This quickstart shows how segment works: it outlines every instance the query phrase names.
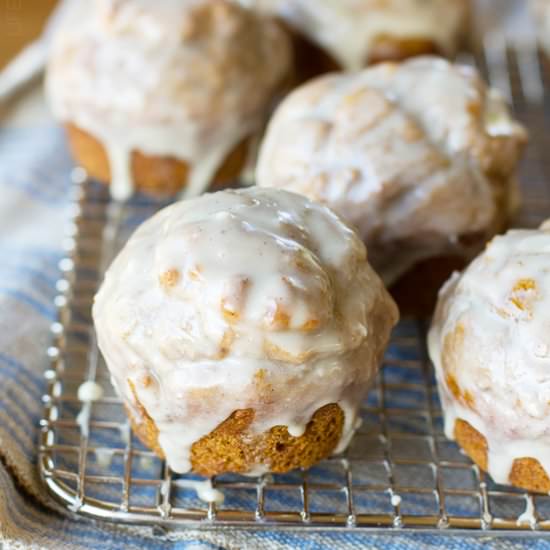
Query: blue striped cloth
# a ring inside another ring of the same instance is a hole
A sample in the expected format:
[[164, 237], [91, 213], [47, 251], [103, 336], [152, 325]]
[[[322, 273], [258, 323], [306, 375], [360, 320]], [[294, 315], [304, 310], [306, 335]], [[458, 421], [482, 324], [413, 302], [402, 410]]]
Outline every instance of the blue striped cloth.
[[41, 396], [45, 389], [42, 373], [48, 364], [45, 353], [49, 338], [48, 328], [56, 315], [53, 300], [61, 251], [62, 232], [67, 213], [67, 199], [71, 164], [62, 133], [44, 113], [41, 96], [34, 90], [8, 119], [3, 120], [0, 132], [0, 473], [0, 540], [6, 548], [105, 548], [184, 549], [188, 550], [253, 548], [286, 549], [431, 548], [463, 548], [537, 549], [550, 548], [550, 544], [542, 540], [527, 537], [508, 540], [420, 534], [404, 535], [397, 532], [387, 535], [373, 535], [342, 530], [338, 532], [233, 531], [202, 531], [188, 530], [159, 535], [149, 527], [128, 527], [77, 518], [52, 503], [39, 481], [36, 470], [38, 425], [42, 410]]

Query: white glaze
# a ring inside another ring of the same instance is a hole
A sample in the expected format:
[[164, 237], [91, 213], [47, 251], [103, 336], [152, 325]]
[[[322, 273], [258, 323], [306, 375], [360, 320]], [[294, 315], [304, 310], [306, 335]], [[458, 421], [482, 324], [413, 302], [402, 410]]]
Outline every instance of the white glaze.
[[304, 0], [241, 0], [241, 3], [268, 13], [278, 15], [300, 33], [308, 37], [311, 41], [327, 50], [342, 67], [348, 70], [357, 70], [363, 67], [368, 59], [374, 42], [381, 36], [390, 36], [396, 39], [423, 39], [432, 40], [443, 54], [451, 55], [456, 51], [459, 39], [464, 30], [468, 9], [468, 0], [324, 0], [320, 1]]
[[346, 413], [346, 421], [349, 421], [349, 424], [346, 424], [343, 433], [339, 442], [334, 451], [334, 454], [338, 454], [344, 452], [350, 444], [355, 432], [359, 429], [362, 424], [362, 419], [357, 415], [358, 411], [356, 410], [348, 410]]
[[[204, 502], [220, 504], [224, 502], [225, 497], [221, 491], [214, 488], [210, 479], [202, 480], [204, 481], [184, 479], [178, 479], [177, 483], [178, 487], [190, 488], [195, 491], [198, 498]], [[159, 490], [162, 497], [166, 498], [169, 496], [170, 488], [170, 480], [166, 479], [161, 484]]]
[[87, 381], [79, 386], [77, 394], [78, 399], [83, 402], [91, 401], [95, 401], [101, 399], [104, 393], [102, 386], [94, 381]]
[[529, 524], [530, 528], [534, 528], [536, 524], [535, 512], [533, 499], [530, 495], [526, 494], [525, 496], [526, 506], [525, 510], [518, 518], [516, 523], [519, 526], [525, 523]]
[[223, 503], [225, 498], [223, 492], [217, 489], [212, 486], [211, 480], [198, 481], [194, 480], [180, 479], [178, 482], [178, 486], [183, 487], [187, 487], [195, 491], [199, 499], [205, 502], [219, 504]]
[[249, 477], [253, 477], [262, 478], [261, 483], [273, 483], [273, 478], [271, 474], [270, 475], [270, 470], [268, 466], [264, 464], [257, 464], [246, 472], [240, 474]]
[[81, 8], [70, 15], [55, 39], [47, 73], [47, 91], [54, 114], [63, 122], [69, 122], [93, 135], [105, 146], [111, 169], [112, 193], [116, 199], [125, 200], [133, 191], [130, 156], [133, 151], [155, 156], [171, 157], [187, 162], [192, 168], [188, 183], [190, 193], [199, 194], [208, 186], [226, 156], [244, 139], [260, 130], [274, 97], [290, 69], [291, 57], [289, 40], [276, 24], [225, 0], [162, 0], [96, 0], [91, 2], [80, 2]]
[[113, 449], [107, 448], [95, 448], [94, 451], [96, 462], [101, 468], [108, 468], [111, 464], [115, 453]]
[[121, 441], [127, 446], [130, 442], [131, 436], [131, 430], [130, 426], [128, 422], [119, 425], [119, 432], [121, 437]]
[[396, 507], [400, 505], [402, 501], [402, 499], [400, 495], [396, 494], [392, 494], [391, 498], [391, 502], [392, 506]]
[[[300, 193], [330, 206], [356, 227], [367, 244], [370, 262], [389, 285], [419, 260], [448, 253], [472, 256], [494, 234], [516, 202], [515, 169], [526, 139], [525, 130], [511, 118], [505, 103], [498, 93], [486, 87], [475, 70], [429, 56], [397, 64], [382, 64], [355, 74], [334, 74], [315, 80], [292, 93], [279, 107], [271, 121], [261, 148], [257, 170], [258, 186], [281, 188]], [[475, 234], [474, 244], [465, 245], [460, 236]]]
[[83, 437], [88, 437], [89, 433], [89, 424], [92, 402], [101, 399], [103, 396], [103, 389], [100, 385], [93, 381], [87, 381], [79, 386], [77, 393], [78, 399], [84, 404], [76, 418], [76, 422], [79, 427]]
[[165, 499], [169, 497], [170, 489], [170, 479], [164, 479], [159, 488], [159, 492], [161, 496], [165, 498]]
[[91, 402], [85, 402], [82, 407], [76, 418], [76, 422], [79, 427], [82, 437], [88, 437], [89, 433], [89, 422], [91, 410]]
[[[250, 435], [259, 434], [277, 425], [289, 426], [293, 434], [300, 435], [316, 410], [329, 403], [338, 403], [346, 414], [339, 450], [348, 443], [357, 425], [358, 407], [372, 381], [397, 314], [395, 305], [366, 261], [365, 249], [358, 236], [326, 208], [297, 195], [275, 190], [252, 188], [242, 192], [228, 191], [174, 204], [141, 225], [108, 270], [104, 282], [95, 299], [93, 314], [100, 346], [118, 391], [130, 407], [135, 405], [129, 382], [133, 383], [137, 397], [159, 429], [159, 441], [171, 468], [179, 473], [190, 470], [190, 447], [238, 409], [255, 409]], [[269, 472], [269, 465], [258, 464], [248, 473], [255, 474]]]
[[[455, 274], [442, 290], [428, 339], [429, 353], [435, 367], [445, 419], [445, 433], [452, 439], [456, 419], [465, 420], [486, 438], [488, 446], [488, 471], [497, 483], [507, 483], [514, 460], [526, 457], [535, 458], [550, 474], [550, 227], [546, 225], [546, 230], [515, 230], [495, 238], [462, 275]], [[448, 380], [454, 380], [461, 393], [460, 400], [453, 395]]]

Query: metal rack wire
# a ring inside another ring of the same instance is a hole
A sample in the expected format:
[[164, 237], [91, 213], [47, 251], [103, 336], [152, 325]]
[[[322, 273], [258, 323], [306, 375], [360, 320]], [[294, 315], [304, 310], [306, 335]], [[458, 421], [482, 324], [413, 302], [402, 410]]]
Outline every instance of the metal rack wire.
[[[71, 510], [84, 515], [118, 521], [176, 527], [191, 525], [207, 528], [222, 526], [365, 529], [398, 532], [411, 529], [432, 529], [447, 533], [459, 529], [474, 534], [550, 531], [550, 496], [536, 495], [494, 484], [443, 434], [441, 414], [432, 372], [425, 348], [425, 323], [420, 320], [403, 321], [395, 332], [376, 385], [363, 405], [363, 424], [345, 455], [331, 458], [310, 470], [252, 478], [233, 475], [219, 476], [211, 481], [226, 496], [223, 505], [199, 501], [188, 482], [195, 477], [176, 475], [132, 435], [121, 403], [110, 386], [108, 373], [96, 345], [90, 317], [91, 302], [105, 265], [139, 223], [163, 205], [137, 198], [124, 205], [110, 202], [104, 188], [87, 181], [83, 172], [76, 169], [72, 217], [65, 244], [67, 256], [60, 264], [62, 278], [57, 282], [59, 321], [51, 326], [54, 342], [47, 352], [52, 364], [45, 374], [48, 387], [44, 397], [45, 411], [41, 426], [39, 470], [48, 490]], [[523, 169], [523, 207], [517, 225], [534, 226], [550, 214], [550, 160], [545, 157], [550, 141], [543, 132], [547, 115], [544, 95], [550, 80], [545, 60], [533, 44], [510, 47], [496, 35], [489, 38], [474, 60], [491, 81], [509, 95], [519, 118], [529, 127], [532, 140]], [[77, 398], [78, 387], [84, 380], [96, 380], [105, 390], [104, 397], [90, 405], [90, 417], [81, 431], [76, 419], [83, 404]]]

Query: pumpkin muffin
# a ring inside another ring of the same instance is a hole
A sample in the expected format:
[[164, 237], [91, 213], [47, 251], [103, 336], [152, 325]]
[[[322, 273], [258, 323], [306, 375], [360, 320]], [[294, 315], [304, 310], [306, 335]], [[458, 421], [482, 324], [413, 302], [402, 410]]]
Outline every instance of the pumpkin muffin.
[[279, 190], [254, 188], [241, 191], [223, 191], [170, 205], [141, 226], [113, 262], [96, 297], [93, 313], [99, 344], [117, 390], [124, 401], [135, 433], [177, 472], [193, 471], [201, 474], [283, 472], [299, 467], [305, 468], [335, 452], [344, 451], [358, 424], [359, 407], [377, 371], [391, 330], [398, 318], [395, 304], [366, 260], [366, 249], [356, 233], [327, 208], [309, 201], [305, 197]]
[[430, 356], [435, 366], [441, 401], [445, 417], [445, 432], [448, 437], [457, 441], [470, 457], [498, 483], [509, 484], [532, 491], [550, 493], [550, 220], [539, 230], [514, 230], [495, 238], [462, 275], [455, 274], [442, 290], [428, 339]]
[[321, 77], [297, 89], [281, 103], [270, 123], [260, 153], [256, 173], [258, 186], [287, 189], [326, 204], [357, 228], [369, 251], [369, 261], [395, 293], [403, 314], [431, 314], [438, 290], [453, 270], [464, 266], [494, 234], [504, 229], [518, 202], [516, 168], [526, 141], [526, 132], [511, 116], [503, 99], [497, 91], [488, 88], [473, 68], [453, 64], [441, 58], [426, 56], [399, 63], [383, 63], [354, 74], [339, 73]]
[[55, 39], [47, 72], [47, 91], [54, 114], [65, 125], [74, 159], [94, 178], [110, 183], [113, 196], [121, 200], [130, 196], [134, 188], [158, 195], [172, 195], [186, 186], [190, 194], [199, 194], [211, 184], [231, 181], [240, 174], [251, 148], [251, 138], [261, 130], [275, 98], [288, 83], [292, 69], [291, 42], [279, 23], [244, 8], [229, 0], [201, 0], [158, 2], [150, 0], [96, 0], [82, 3], [71, 12]]

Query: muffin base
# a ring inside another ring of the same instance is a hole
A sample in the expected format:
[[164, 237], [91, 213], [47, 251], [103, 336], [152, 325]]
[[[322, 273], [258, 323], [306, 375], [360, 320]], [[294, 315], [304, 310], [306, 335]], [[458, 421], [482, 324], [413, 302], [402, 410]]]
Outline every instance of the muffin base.
[[[131, 154], [131, 172], [137, 190], [159, 196], [173, 195], [180, 191], [187, 183], [190, 170], [189, 164], [173, 157], [147, 155], [134, 150]], [[109, 182], [111, 178], [110, 168], [107, 153], [102, 143], [88, 132], [68, 122], [65, 126], [72, 155], [78, 164], [82, 166], [91, 177], [105, 183]], [[220, 185], [231, 182], [239, 176], [246, 162], [248, 150], [248, 140], [244, 140], [229, 154], [216, 173], [213, 183]]]
[[[344, 413], [337, 404], [329, 404], [316, 411], [302, 436], [294, 437], [289, 434], [286, 426], [276, 426], [259, 435], [251, 434], [247, 431], [254, 420], [254, 409], [236, 410], [214, 430], [193, 444], [191, 450], [191, 459], [192, 471], [200, 475], [211, 476], [226, 473], [249, 473], [264, 465], [270, 472], [283, 473], [298, 468], [308, 468], [331, 454], [337, 446], [343, 429]], [[155, 452], [160, 458], [164, 458], [164, 454], [158, 442], [158, 427], [138, 400], [135, 408], [138, 412], [137, 419], [134, 410], [127, 407], [127, 412], [133, 431], [144, 444]]]
[[[513, 464], [509, 479], [510, 484], [516, 487], [524, 489], [529, 491], [548, 494], [550, 491], [550, 478], [538, 460], [530, 457], [526, 457], [516, 459]], [[488, 460], [488, 447], [486, 438], [467, 422], [461, 419], [457, 419], [454, 428], [454, 436], [456, 441], [473, 461], [484, 471], [487, 472]]]
[[402, 61], [411, 57], [422, 55], [444, 55], [433, 40], [418, 37], [414, 38], [399, 38], [389, 35], [380, 35], [374, 40], [371, 51], [367, 60], [368, 64], [374, 64], [386, 61]]

